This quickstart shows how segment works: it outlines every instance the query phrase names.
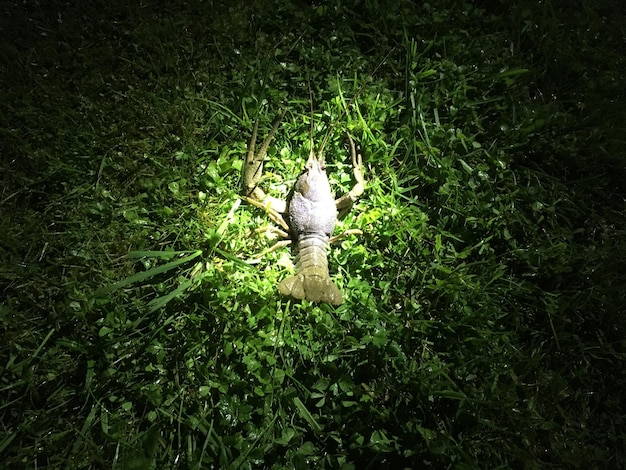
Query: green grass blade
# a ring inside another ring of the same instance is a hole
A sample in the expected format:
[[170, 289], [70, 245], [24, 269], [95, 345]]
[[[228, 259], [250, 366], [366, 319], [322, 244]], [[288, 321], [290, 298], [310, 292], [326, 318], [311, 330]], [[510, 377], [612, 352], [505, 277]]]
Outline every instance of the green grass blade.
[[155, 267], [143, 272], [138, 273], [111, 285], [97, 289], [93, 296], [98, 297], [103, 297], [112, 292], [119, 289], [132, 284], [138, 282], [151, 278], [151, 277], [168, 271], [182, 264], [184, 264], [202, 255], [203, 251], [201, 250], [197, 250], [190, 255], [160, 266]]
[[149, 309], [148, 313], [152, 313], [157, 310], [163, 307], [172, 300], [177, 297], [181, 295], [191, 287], [194, 283], [198, 283], [196, 279], [187, 279], [181, 283], [178, 287], [166, 295], [150, 301], [148, 305]]
[[310, 425], [314, 432], [318, 433], [322, 432], [323, 428], [317, 421], [309, 411], [299, 397], [294, 397], [293, 401], [301, 417]]

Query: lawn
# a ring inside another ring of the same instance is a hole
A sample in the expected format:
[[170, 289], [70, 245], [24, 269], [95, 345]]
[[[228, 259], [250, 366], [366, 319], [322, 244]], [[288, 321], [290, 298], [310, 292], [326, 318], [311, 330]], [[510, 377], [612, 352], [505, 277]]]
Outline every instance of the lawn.
[[[428, 3], [406, 1], [114, 1], [73, 2], [2, 2], [0, 58], [0, 464], [3, 468], [360, 469], [441, 468], [624, 468], [626, 443], [626, 275], [626, 55], [624, 51], [626, 8], [615, 1], [446, 0]], [[255, 122], [262, 140], [282, 111], [286, 113], [269, 148], [261, 184], [273, 197], [287, 196], [311, 149], [324, 145], [328, 176], [337, 197], [353, 186], [348, 133], [362, 149], [367, 190], [335, 230], [361, 230], [328, 247], [330, 274], [345, 298], [339, 307], [280, 297], [276, 285], [294, 270], [290, 247], [268, 250], [277, 240], [267, 213], [241, 199], [241, 169]]]

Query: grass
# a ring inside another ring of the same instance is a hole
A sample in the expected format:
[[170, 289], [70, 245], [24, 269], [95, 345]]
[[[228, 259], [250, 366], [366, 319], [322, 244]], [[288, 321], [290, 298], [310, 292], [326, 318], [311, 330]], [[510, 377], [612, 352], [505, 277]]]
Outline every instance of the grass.
[[[624, 466], [624, 239], [624, 99], [623, 8], [607, 2], [469, 2], [452, 0], [419, 6], [408, 2], [311, 4], [260, 2], [209, 2], [79, 4], [27, 2], [3, 5], [0, 129], [0, 325], [0, 453], [5, 468], [521, 468], [558, 467], [619, 468]], [[242, 160], [255, 119], [263, 133], [283, 108], [289, 110], [271, 146], [263, 184], [274, 196], [286, 195], [308, 154], [310, 119], [309, 82], [313, 96], [314, 140], [318, 146], [332, 127], [325, 153], [332, 185], [339, 195], [352, 186], [346, 131], [363, 147], [369, 190], [336, 229], [360, 228], [364, 233], [329, 248], [331, 274], [346, 298], [342, 307], [292, 302], [277, 295], [276, 286], [292, 267], [289, 249], [272, 252], [255, 265], [245, 264], [274, 242], [251, 231], [271, 223], [265, 214], [238, 199]]]

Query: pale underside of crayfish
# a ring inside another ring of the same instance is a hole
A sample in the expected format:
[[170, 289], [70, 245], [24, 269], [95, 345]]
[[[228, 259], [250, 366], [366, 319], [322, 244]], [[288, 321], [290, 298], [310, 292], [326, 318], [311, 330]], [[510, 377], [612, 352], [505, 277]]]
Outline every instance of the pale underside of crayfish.
[[264, 140], [259, 150], [255, 153], [258, 124], [258, 120], [254, 125], [243, 170], [243, 198], [250, 203], [265, 210], [271, 219], [280, 225], [284, 231], [278, 231], [293, 243], [296, 260], [296, 274], [283, 280], [278, 287], [280, 294], [299, 300], [306, 299], [312, 302], [320, 302], [340, 305], [343, 301], [343, 296], [330, 277], [326, 250], [328, 243], [340, 238], [347, 233], [359, 233], [358, 230], [349, 231], [337, 237], [332, 236], [338, 216], [344, 216], [365, 190], [362, 156], [357, 150], [352, 137], [348, 134], [351, 151], [353, 171], [355, 183], [350, 191], [337, 199], [333, 197], [326, 173], [322, 149], [315, 155], [312, 144], [308, 160], [286, 201], [267, 195], [259, 185], [263, 171], [263, 164], [271, 141], [285, 113], [284, 111], [274, 122], [271, 131]]

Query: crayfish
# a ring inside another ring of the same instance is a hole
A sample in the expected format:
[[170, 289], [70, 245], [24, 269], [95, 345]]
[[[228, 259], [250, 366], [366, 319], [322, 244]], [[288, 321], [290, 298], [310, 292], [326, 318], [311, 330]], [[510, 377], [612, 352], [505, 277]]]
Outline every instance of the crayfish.
[[329, 243], [347, 234], [361, 233], [357, 230], [351, 230], [337, 237], [332, 237], [338, 216], [343, 216], [365, 190], [362, 155], [357, 150], [352, 137], [348, 134], [351, 151], [355, 184], [350, 191], [338, 199], [334, 199], [327, 176], [322, 144], [317, 156], [314, 152], [312, 142], [309, 157], [286, 201], [267, 195], [259, 186], [268, 147], [285, 113], [275, 120], [270, 132], [263, 142], [258, 152], [255, 152], [258, 124], [258, 119], [254, 126], [243, 170], [243, 198], [250, 203], [265, 210], [271, 218], [285, 230], [281, 233], [293, 241], [296, 258], [296, 273], [280, 282], [278, 289], [281, 294], [297, 299], [306, 299], [312, 302], [321, 302], [339, 305], [343, 302], [343, 296], [329, 275], [326, 247]]

